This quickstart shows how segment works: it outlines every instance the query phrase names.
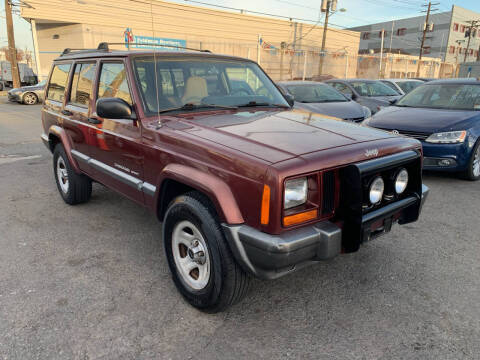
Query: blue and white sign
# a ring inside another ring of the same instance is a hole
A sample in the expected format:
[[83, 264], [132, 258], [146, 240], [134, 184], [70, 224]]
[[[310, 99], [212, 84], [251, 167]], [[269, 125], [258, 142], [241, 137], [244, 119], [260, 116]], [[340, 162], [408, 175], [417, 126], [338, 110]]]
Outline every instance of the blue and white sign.
[[125, 46], [128, 48], [153, 49], [161, 49], [175, 51], [182, 51], [185, 46], [186, 48], [186, 40], [180, 39], [164, 38], [147, 36], [143, 36], [133, 35], [131, 28], [127, 28], [124, 34], [125, 36]]

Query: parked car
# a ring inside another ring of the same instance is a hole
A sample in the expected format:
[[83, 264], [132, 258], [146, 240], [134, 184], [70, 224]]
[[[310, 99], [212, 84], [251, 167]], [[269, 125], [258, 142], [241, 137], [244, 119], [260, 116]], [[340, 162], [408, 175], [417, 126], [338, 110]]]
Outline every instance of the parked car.
[[15, 88], [8, 91], [8, 100], [12, 102], [16, 102], [29, 105], [33, 105], [44, 101], [44, 94], [45, 90], [46, 80], [44, 80], [35, 85], [31, 86], [24, 86], [19, 88]]
[[424, 82], [428, 82], [436, 80], [439, 80], [435, 78], [418, 77], [415, 78], [411, 78], [414, 79], [419, 80]]
[[397, 92], [379, 81], [375, 80], [351, 79], [342, 80], [338, 79], [325, 81], [325, 83], [329, 84], [348, 97], [362, 105], [368, 107], [371, 111], [373, 115], [382, 108], [390, 105], [401, 97]]
[[[67, 204], [78, 204], [90, 200], [93, 180], [113, 189], [154, 212], [163, 223], [162, 234], [165, 252], [174, 282], [181, 294], [194, 306], [209, 312], [221, 311], [246, 295], [250, 276], [266, 279], [278, 278], [307, 265], [345, 253], [358, 251], [361, 244], [389, 231], [393, 223], [406, 224], [417, 220], [429, 189], [421, 184], [421, 142], [381, 131], [292, 109], [292, 99], [283, 95], [263, 70], [252, 60], [206, 52], [132, 51], [111, 51], [104, 42], [97, 50], [65, 51], [53, 64], [42, 111], [43, 141], [53, 155], [53, 169], [59, 193]], [[235, 89], [231, 87], [231, 80], [236, 81]]]
[[405, 79], [384, 79], [380, 80], [380, 81], [394, 90], [398, 92], [399, 95], [404, 95], [408, 93], [420, 85], [424, 83], [423, 81], [414, 79], [408, 79], [403, 78]]
[[462, 80], [438, 80], [426, 83], [417, 88], [400, 100], [393, 106], [383, 109], [370, 119], [364, 121], [366, 125], [405, 135], [420, 140], [423, 146], [424, 158], [424, 168], [428, 170], [437, 170], [463, 173], [469, 180], [480, 180], [480, 81]]
[[311, 81], [286, 81], [277, 83], [285, 93], [290, 94], [294, 99], [294, 108], [301, 109], [334, 117], [340, 118], [344, 120], [356, 122], [360, 122], [372, 115], [370, 109], [355, 102], [333, 88], [325, 84]]

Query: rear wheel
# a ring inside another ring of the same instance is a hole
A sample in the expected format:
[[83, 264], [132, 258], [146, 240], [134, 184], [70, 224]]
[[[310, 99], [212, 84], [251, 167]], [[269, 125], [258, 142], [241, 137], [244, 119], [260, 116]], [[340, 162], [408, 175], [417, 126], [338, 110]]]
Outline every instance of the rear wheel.
[[22, 98], [23, 103], [29, 105], [33, 105], [37, 103], [38, 102], [38, 98], [36, 94], [31, 92], [27, 92], [29, 93], [24, 94], [23, 99]]
[[470, 159], [468, 167], [466, 171], [465, 176], [468, 180], [475, 181], [480, 179], [480, 140], [478, 140], [472, 152], [471, 159]]
[[63, 147], [61, 144], [57, 144], [54, 149], [53, 160], [54, 173], [58, 189], [61, 196], [66, 203], [72, 205], [86, 202], [90, 199], [92, 190], [92, 183], [90, 178], [82, 174], [77, 174], [73, 169], [70, 163]]
[[214, 208], [207, 197], [197, 192], [190, 192], [173, 200], [166, 213], [163, 228], [163, 238], [166, 255], [175, 285], [189, 303], [203, 311], [210, 312], [219, 312], [241, 300], [247, 294], [250, 278], [235, 261], [225, 239]]

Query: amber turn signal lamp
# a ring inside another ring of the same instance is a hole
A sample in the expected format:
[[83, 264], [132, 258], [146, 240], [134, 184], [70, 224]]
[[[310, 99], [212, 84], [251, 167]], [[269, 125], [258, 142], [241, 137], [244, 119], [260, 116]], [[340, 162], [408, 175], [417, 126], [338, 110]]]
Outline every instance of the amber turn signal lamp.
[[261, 209], [261, 224], [264, 225], [268, 225], [269, 221], [270, 200], [270, 188], [268, 185], [264, 185], [262, 200]]
[[318, 214], [318, 209], [308, 211], [304, 212], [293, 215], [287, 216], [284, 217], [283, 222], [285, 226], [289, 226], [294, 225], [300, 223], [306, 222], [313, 219], [317, 218]]

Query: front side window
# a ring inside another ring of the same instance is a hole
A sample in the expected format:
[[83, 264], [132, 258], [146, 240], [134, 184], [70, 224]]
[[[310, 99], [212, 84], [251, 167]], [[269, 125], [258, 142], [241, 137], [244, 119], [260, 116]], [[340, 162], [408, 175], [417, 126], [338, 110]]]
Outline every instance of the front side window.
[[47, 98], [54, 101], [63, 102], [65, 94], [65, 90], [68, 82], [68, 77], [71, 65], [70, 63], [68, 64], [63, 64], [55, 65], [51, 76], [47, 91]]
[[344, 102], [348, 101], [344, 96], [334, 89], [326, 85], [320, 84], [307, 84], [303, 85], [287, 85], [288, 92], [294, 96], [295, 101], [306, 103], [315, 103], [338, 102]]
[[95, 76], [96, 63], [77, 63], [74, 70], [72, 82], [71, 92], [70, 99], [70, 103], [80, 106], [84, 107], [88, 107], [90, 102]]
[[401, 99], [395, 106], [410, 107], [435, 108], [459, 110], [480, 110], [480, 85], [452, 84], [434, 84], [430, 85], [419, 86]]
[[159, 111], [193, 105], [230, 106], [246, 106], [251, 103], [288, 106], [282, 95], [271, 81], [256, 64], [248, 61], [197, 58], [162, 58], [154, 60], [153, 56], [138, 56], [133, 61], [137, 83], [143, 100], [146, 113], [155, 113]]
[[126, 69], [123, 63], [117, 62], [119, 63], [102, 63], [101, 70], [98, 88], [98, 98], [109, 97], [115, 97], [120, 98], [127, 102], [130, 105], [132, 105], [132, 101], [128, 85]]
[[352, 82], [351, 84], [356, 91], [362, 96], [372, 97], [373, 96], [397, 96], [398, 92], [395, 91], [386, 85], [380, 82], [368, 82], [358, 81], [356, 82]]
[[352, 95], [352, 91], [344, 84], [340, 83], [331, 83], [332, 86], [336, 89], [342, 93], [346, 95]]
[[420, 81], [400, 81], [396, 84], [405, 92], [403, 93], [408, 93], [423, 83], [419, 82]]

